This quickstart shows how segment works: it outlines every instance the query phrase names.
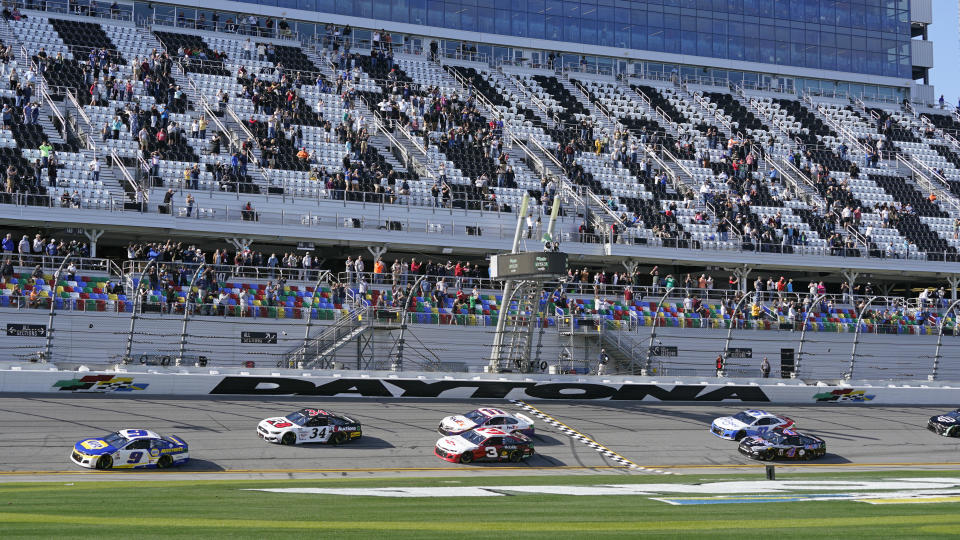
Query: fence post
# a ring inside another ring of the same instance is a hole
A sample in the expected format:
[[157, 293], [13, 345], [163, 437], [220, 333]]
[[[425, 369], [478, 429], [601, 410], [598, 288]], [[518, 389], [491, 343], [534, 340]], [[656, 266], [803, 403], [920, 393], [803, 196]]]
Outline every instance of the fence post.
[[810, 310], [815, 308], [827, 295], [823, 294], [816, 297], [810, 304], [810, 308], [804, 312], [802, 320], [802, 327], [796, 360], [794, 371], [794, 375], [799, 378], [801, 365], [803, 356], [803, 348], [805, 341], [805, 335], [810, 314]]

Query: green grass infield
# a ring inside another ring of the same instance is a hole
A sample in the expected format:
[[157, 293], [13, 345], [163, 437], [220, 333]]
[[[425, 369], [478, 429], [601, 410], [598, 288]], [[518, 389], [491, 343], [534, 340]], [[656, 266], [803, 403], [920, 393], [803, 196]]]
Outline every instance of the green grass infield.
[[[689, 494], [651, 495], [566, 495], [575, 486], [622, 484], [695, 484], [734, 481], [763, 481], [762, 469], [755, 475], [652, 475], [648, 474], [360, 479], [344, 478], [297, 480], [225, 480], [221, 479], [126, 481], [114, 480], [0, 483], [0, 535], [4, 538], [84, 537], [117, 538], [267, 538], [442, 538], [449, 537], [582, 538], [589, 537], [649, 538], [885, 538], [956, 537], [960, 529], [959, 494], [931, 500], [877, 505], [852, 500], [672, 505], [653, 498], [712, 498], [716, 495]], [[391, 498], [387, 497], [254, 491], [250, 489], [303, 488], [353, 489], [362, 488], [465, 488], [473, 486], [496, 487], [506, 496]], [[778, 474], [778, 480], [816, 480], [828, 482], [818, 494], [845, 493], [844, 482], [883, 481], [908, 478], [960, 478], [960, 471], [885, 471]], [[556, 486], [549, 493], [526, 494], [509, 491], [511, 486]], [[786, 497], [802, 492], [790, 490]]]

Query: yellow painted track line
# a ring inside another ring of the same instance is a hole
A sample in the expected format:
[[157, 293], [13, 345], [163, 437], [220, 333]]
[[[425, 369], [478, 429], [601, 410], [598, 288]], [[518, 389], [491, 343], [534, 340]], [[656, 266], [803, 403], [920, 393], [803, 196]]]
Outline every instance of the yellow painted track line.
[[556, 427], [560, 427], [567, 435], [577, 439], [605, 455], [625, 464], [625, 466], [643, 471], [654, 472], [664, 472], [659, 470], [642, 466], [625, 457], [577, 430], [558, 420], [554, 417], [535, 407], [521, 400], [511, 400], [516, 404], [528, 411], [533, 413]]

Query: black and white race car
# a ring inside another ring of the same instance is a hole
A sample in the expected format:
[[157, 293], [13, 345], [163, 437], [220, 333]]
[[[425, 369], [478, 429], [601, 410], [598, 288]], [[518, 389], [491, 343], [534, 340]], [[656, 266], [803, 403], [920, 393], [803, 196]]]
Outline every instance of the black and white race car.
[[927, 429], [942, 436], [951, 437], [960, 437], [960, 409], [940, 415], [933, 416], [928, 420]]
[[740, 453], [754, 459], [768, 461], [776, 459], [807, 460], [815, 459], [822, 456], [826, 453], [826, 446], [823, 440], [815, 436], [803, 434], [791, 429], [769, 431], [764, 434], [747, 437], [741, 440], [738, 449]]
[[257, 435], [266, 441], [286, 445], [293, 445], [311, 443], [328, 443], [337, 445], [363, 436], [360, 422], [348, 416], [320, 409], [310, 408], [305, 408], [284, 417], [273, 417], [261, 421], [257, 427]]

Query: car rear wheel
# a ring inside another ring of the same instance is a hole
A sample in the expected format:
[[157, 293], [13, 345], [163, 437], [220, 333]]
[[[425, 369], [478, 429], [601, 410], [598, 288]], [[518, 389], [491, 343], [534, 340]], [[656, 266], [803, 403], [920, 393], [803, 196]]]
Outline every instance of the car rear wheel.
[[104, 455], [99, 458], [96, 463], [96, 469], [105, 470], [111, 469], [113, 464], [112, 456], [108, 455]]
[[173, 461], [172, 457], [168, 455], [165, 455], [160, 457], [157, 463], [157, 467], [161, 469], [165, 469], [170, 467], [173, 465]]
[[471, 463], [473, 461], [474, 457], [472, 452], [468, 451], [469, 452], [464, 452], [460, 457], [460, 463], [467, 464]]
[[346, 442], [347, 438], [346, 433], [342, 432], [337, 432], [332, 435], [330, 440], [331, 444], [336, 445], [340, 445]]
[[296, 441], [296, 435], [292, 432], [288, 432], [283, 435], [281, 439], [281, 443], [285, 445], [295, 445]]
[[522, 459], [523, 455], [522, 451], [518, 450], [514, 450], [510, 452], [509, 457], [509, 461], [515, 463], [519, 463]]
[[741, 441], [746, 435], [745, 431], [740, 431], [736, 433], [735, 438], [734, 436], [735, 441]]

